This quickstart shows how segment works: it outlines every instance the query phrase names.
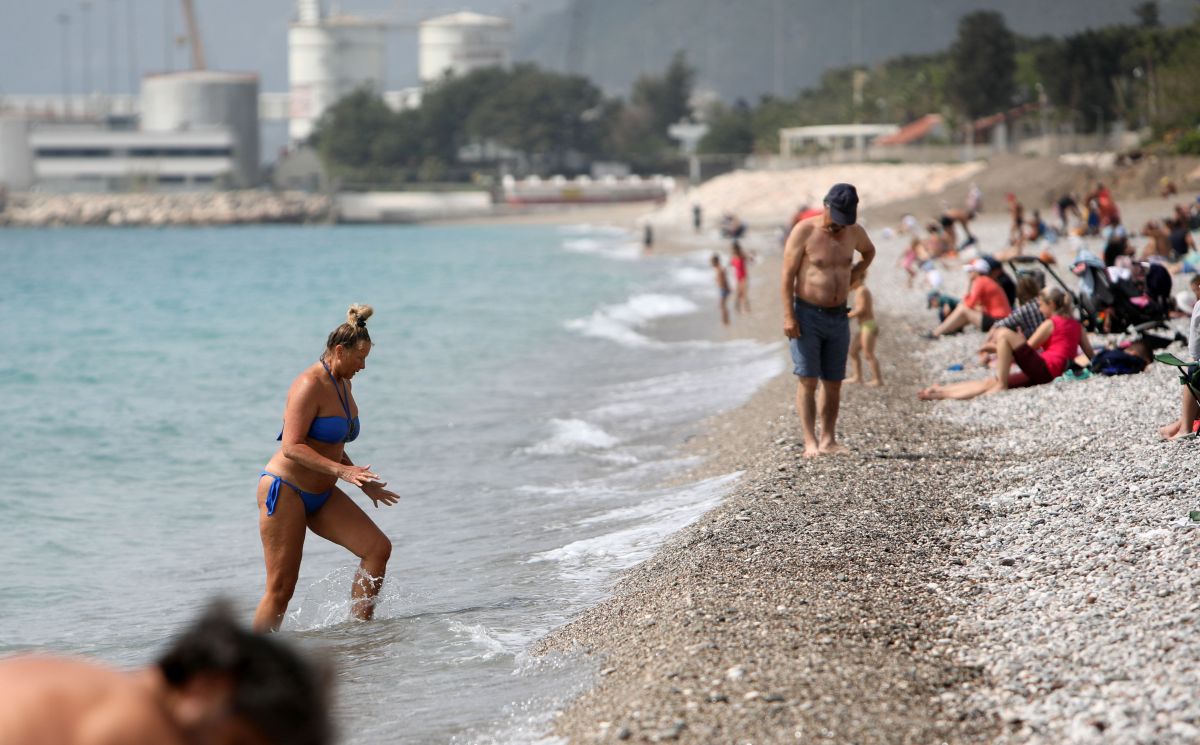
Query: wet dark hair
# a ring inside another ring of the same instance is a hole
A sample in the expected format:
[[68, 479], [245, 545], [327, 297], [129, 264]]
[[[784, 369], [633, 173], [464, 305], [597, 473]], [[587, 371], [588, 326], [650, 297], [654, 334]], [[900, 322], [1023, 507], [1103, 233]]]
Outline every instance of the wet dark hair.
[[328, 336], [326, 350], [331, 352], [338, 344], [351, 349], [361, 342], [372, 343], [366, 325], [367, 321], [373, 314], [373, 308], [368, 305], [354, 304], [347, 310], [347, 321], [333, 330]]
[[228, 675], [232, 683], [231, 711], [272, 742], [281, 745], [327, 745], [335, 740], [328, 712], [328, 673], [278, 640], [242, 629], [235, 621], [227, 603], [219, 601], [212, 604], [195, 624], [175, 640], [157, 663], [168, 685], [177, 689], [201, 673]]

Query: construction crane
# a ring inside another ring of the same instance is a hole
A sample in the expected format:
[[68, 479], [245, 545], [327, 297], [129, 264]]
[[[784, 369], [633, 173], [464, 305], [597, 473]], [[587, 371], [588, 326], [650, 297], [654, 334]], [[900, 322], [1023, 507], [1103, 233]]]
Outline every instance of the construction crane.
[[188, 32], [189, 43], [193, 60], [193, 70], [206, 70], [206, 63], [205, 56], [194, 9], [193, 0], [181, 0]]

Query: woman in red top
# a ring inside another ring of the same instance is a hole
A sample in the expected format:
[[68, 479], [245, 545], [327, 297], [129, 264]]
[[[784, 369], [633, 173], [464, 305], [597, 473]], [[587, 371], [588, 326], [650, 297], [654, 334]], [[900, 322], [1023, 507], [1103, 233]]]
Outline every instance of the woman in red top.
[[735, 312], [750, 314], [750, 304], [748, 296], [748, 280], [747, 265], [749, 260], [743, 251], [739, 242], [734, 241], [731, 249], [732, 255], [730, 259], [730, 265], [734, 271], [736, 292], [735, 293]]
[[[1049, 288], [1038, 294], [1039, 308], [1047, 320], [1043, 321], [1026, 342], [1020, 334], [1008, 329], [1002, 329], [996, 339], [996, 378], [929, 386], [918, 393], [918, 398], [925, 400], [951, 399], [962, 400], [1009, 389], [1049, 383], [1065, 371], [1077, 348], [1081, 348], [1089, 360], [1095, 355], [1080, 322], [1071, 316], [1072, 307], [1070, 295], [1058, 288]], [[1010, 372], [1014, 363], [1018, 366], [1020, 372]]]
[[985, 258], [978, 258], [963, 268], [974, 274], [968, 293], [958, 305], [937, 328], [926, 334], [926, 338], [933, 338], [956, 332], [968, 325], [975, 325], [985, 332], [989, 331], [995, 322], [1006, 317], [1012, 313], [1011, 305], [1003, 289], [991, 275], [992, 266]]

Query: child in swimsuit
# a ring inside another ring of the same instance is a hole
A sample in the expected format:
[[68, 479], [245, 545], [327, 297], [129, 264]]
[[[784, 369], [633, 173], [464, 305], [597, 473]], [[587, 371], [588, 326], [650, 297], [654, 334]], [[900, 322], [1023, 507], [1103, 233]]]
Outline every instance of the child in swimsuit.
[[[853, 308], [848, 314], [848, 318], [857, 319], [859, 323], [859, 333], [853, 336], [849, 352], [853, 374], [843, 382], [850, 383], [864, 382], [868, 386], [879, 386], [883, 383], [879, 363], [875, 354], [875, 347], [878, 330], [873, 311], [873, 298], [865, 284], [865, 276], [851, 283], [851, 290], [854, 297]], [[871, 371], [872, 379], [868, 381], [863, 377], [861, 354], [865, 356]]]
[[719, 254], [713, 254], [711, 258], [711, 263], [715, 272], [715, 279], [719, 294], [719, 309], [723, 325], [728, 326], [730, 322], [727, 301], [731, 293], [730, 287], [725, 269], [721, 264]]

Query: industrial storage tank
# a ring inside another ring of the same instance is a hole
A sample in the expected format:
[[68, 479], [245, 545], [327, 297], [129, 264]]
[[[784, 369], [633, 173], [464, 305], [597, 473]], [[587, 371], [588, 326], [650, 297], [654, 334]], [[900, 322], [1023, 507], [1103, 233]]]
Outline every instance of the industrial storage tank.
[[427, 20], [421, 23], [419, 29], [419, 73], [422, 83], [433, 82], [446, 74], [461, 75], [477, 69], [510, 66], [512, 54], [512, 26], [508, 20], [469, 12], [460, 12]]
[[184, 72], [146, 76], [143, 80], [141, 94], [141, 130], [149, 132], [172, 132], [207, 129], [224, 129], [231, 132], [234, 138], [234, 177], [239, 187], [255, 187], [259, 180], [259, 126], [258, 105], [259, 81], [256, 74], [207, 71], [188, 71]]
[[288, 39], [289, 109], [289, 137], [292, 142], [303, 141], [310, 136], [319, 117], [338, 100], [362, 87], [382, 94], [385, 74], [385, 26], [381, 23], [348, 16], [321, 17], [320, 4], [311, 1], [300, 3], [299, 20], [290, 26]]
[[29, 123], [22, 117], [0, 117], [0, 187], [10, 191], [25, 191], [34, 183], [34, 168], [32, 151], [29, 141]]

